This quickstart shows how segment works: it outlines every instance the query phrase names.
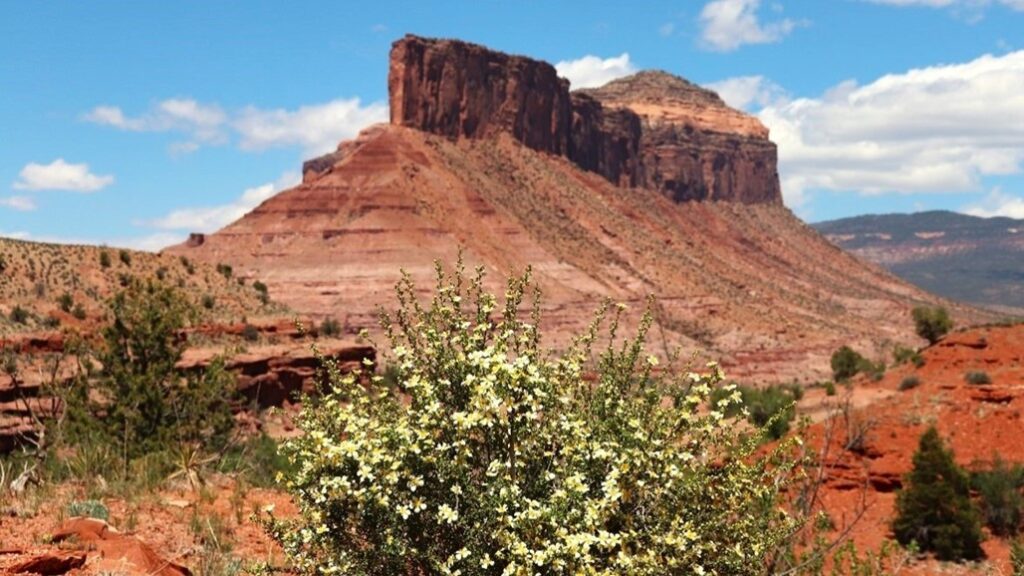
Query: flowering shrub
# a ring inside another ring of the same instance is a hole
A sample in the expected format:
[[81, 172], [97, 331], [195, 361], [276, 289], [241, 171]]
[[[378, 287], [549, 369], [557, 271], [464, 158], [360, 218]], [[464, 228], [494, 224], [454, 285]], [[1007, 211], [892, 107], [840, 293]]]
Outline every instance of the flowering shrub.
[[[782, 447], [771, 453], [754, 452], [760, 437], [741, 434], [726, 409], [741, 401], [737, 390], [712, 403], [711, 392], [722, 385], [722, 372], [713, 362], [702, 372], [656, 375], [657, 358], [644, 354], [643, 343], [651, 318], [645, 315], [637, 337], [623, 342], [615, 337], [622, 307], [601, 310], [591, 328], [563, 353], [545, 353], [540, 346], [537, 297], [529, 323], [518, 314], [530, 285], [529, 274], [509, 282], [504, 307], [482, 289], [482, 272], [466, 282], [460, 268], [449, 278], [438, 268], [438, 288], [429, 306], [421, 305], [407, 276], [398, 286], [399, 311], [381, 322], [391, 341], [396, 378], [390, 387], [381, 376], [343, 375], [327, 360], [330, 388], [318, 399], [307, 399], [299, 422], [304, 434], [283, 447], [297, 471], [284, 482], [301, 509], [298, 520], [265, 519], [267, 529], [284, 547], [298, 572], [314, 574], [396, 575], [449, 574], [474, 575], [565, 574], [761, 574], [798, 524], [781, 510], [778, 496], [789, 478]], [[610, 333], [607, 350], [591, 355], [605, 321]]]

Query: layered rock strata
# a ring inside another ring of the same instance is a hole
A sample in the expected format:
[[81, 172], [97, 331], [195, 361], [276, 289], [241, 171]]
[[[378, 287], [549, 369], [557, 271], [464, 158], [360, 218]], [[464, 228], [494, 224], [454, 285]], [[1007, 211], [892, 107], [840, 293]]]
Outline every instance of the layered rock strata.
[[[568, 81], [558, 77], [555, 69], [545, 62], [509, 55], [465, 42], [407, 36], [393, 44], [389, 73], [391, 123], [454, 139], [480, 139], [506, 133], [532, 149], [564, 156], [580, 167], [599, 174], [618, 186], [655, 189], [676, 201], [717, 200], [750, 203], [781, 203], [776, 146], [768, 139], [768, 130], [755, 118], [728, 107], [715, 93], [664, 72], [644, 72], [612, 82], [601, 88], [570, 93]], [[320, 173], [326, 165], [341, 159], [340, 151], [307, 164], [307, 169]]]

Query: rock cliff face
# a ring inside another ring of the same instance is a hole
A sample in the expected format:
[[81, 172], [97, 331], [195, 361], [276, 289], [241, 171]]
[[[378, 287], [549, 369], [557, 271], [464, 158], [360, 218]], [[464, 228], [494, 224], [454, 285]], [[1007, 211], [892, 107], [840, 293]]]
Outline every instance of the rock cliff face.
[[[389, 74], [391, 123], [451, 138], [485, 138], [505, 133], [533, 149], [565, 156], [580, 167], [599, 174], [618, 186], [651, 188], [677, 201], [719, 200], [749, 203], [781, 203], [775, 145], [768, 140], [768, 131], [757, 119], [730, 108], [714, 93], [664, 72], [645, 72], [613, 82], [599, 89], [569, 93], [569, 85], [548, 63], [505, 54], [464, 42], [407, 36], [393, 44]], [[340, 151], [306, 165], [318, 171], [340, 159]]]
[[553, 66], [544, 62], [497, 52], [478, 45], [452, 40], [435, 40], [407, 36], [393, 44], [390, 61], [389, 84], [391, 123], [453, 138], [479, 138], [507, 132], [532, 149], [564, 155], [568, 152], [569, 132], [572, 117], [568, 81], [559, 77]]
[[768, 138], [768, 130], [755, 118], [728, 107], [715, 93], [666, 72], [643, 72], [611, 82], [601, 88], [581, 91], [610, 109], [630, 111], [639, 116], [642, 126], [635, 184], [659, 191], [677, 201], [704, 200], [722, 200], [749, 203], [782, 203], [777, 167], [777, 148]]

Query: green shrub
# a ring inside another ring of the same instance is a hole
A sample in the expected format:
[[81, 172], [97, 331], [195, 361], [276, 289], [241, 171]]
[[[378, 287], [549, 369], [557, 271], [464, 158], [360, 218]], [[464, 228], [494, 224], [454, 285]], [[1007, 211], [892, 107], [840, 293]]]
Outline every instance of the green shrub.
[[225, 264], [217, 264], [216, 268], [217, 272], [221, 274], [226, 279], [230, 279], [233, 273], [233, 268], [229, 265]]
[[334, 337], [340, 335], [342, 330], [340, 324], [336, 319], [331, 317], [324, 319], [319, 328], [319, 334], [326, 337]]
[[824, 384], [825, 391], [827, 396], [834, 396], [836, 393], [835, 382], [829, 381]]
[[71, 294], [65, 291], [58, 299], [58, 305], [60, 309], [66, 313], [70, 312], [74, 305], [74, 300]]
[[258, 280], [254, 282], [253, 287], [258, 294], [260, 302], [264, 305], [268, 304], [270, 300], [269, 295], [268, 287], [261, 281]]
[[132, 257], [130, 253], [126, 250], [119, 250], [119, 258], [122, 263], [126, 266], [131, 266]]
[[216, 299], [212, 295], [206, 294], [201, 299], [201, 304], [204, 309], [211, 310], [215, 307], [216, 303]]
[[921, 337], [927, 340], [930, 344], [934, 344], [952, 329], [953, 323], [946, 309], [942, 307], [927, 307], [921, 306], [913, 309], [912, 314], [915, 325], [916, 333]]
[[1024, 576], [1024, 544], [1019, 540], [1014, 540], [1011, 545], [1011, 552], [1010, 557], [1012, 572], [1012, 576]]
[[79, 320], [84, 320], [86, 317], [86, 312], [82, 304], [79, 303], [74, 306], [71, 313], [73, 317]]
[[597, 325], [562, 354], [546, 353], [540, 349], [539, 311], [526, 323], [517, 316], [529, 279], [510, 281], [504, 312], [495, 317], [496, 299], [483, 292], [481, 277], [470, 283], [442, 278], [431, 305], [414, 307], [417, 295], [408, 277], [398, 286], [401, 309], [383, 325], [390, 337], [399, 383], [394, 393], [383, 388], [381, 375], [364, 384], [360, 375], [341, 376], [333, 362], [325, 361], [331, 384], [320, 400], [305, 399], [299, 424], [304, 434], [288, 441], [283, 449], [296, 467], [285, 483], [301, 513], [294, 521], [265, 518], [265, 526], [281, 544], [299, 573], [360, 575], [461, 573], [466, 576], [512, 574], [762, 574], [772, 552], [789, 538], [797, 519], [777, 512], [786, 466], [771, 465], [773, 457], [756, 451], [756, 442], [742, 439], [724, 410], [740, 399], [736, 391], [713, 407], [708, 397], [723, 377], [714, 363], [706, 373], [653, 374], [642, 344], [651, 319], [646, 315], [637, 338], [609, 348], [589, 366]]
[[109, 268], [112, 264], [110, 256], [108, 252], [104, 250], [100, 252], [99, 258], [99, 262], [102, 268]]
[[241, 334], [244, 340], [250, 342], [255, 342], [259, 340], [260, 336], [259, 330], [256, 326], [247, 323], [243, 327]]
[[973, 385], [984, 385], [991, 384], [992, 381], [989, 375], [983, 371], [968, 371], [964, 376], [966, 383]]
[[893, 360], [895, 365], [900, 365], [906, 363], [912, 363], [915, 367], [919, 368], [923, 366], [925, 361], [922, 355], [916, 350], [901, 346], [896, 346], [893, 351]]
[[47, 316], [43, 321], [43, 325], [45, 328], [54, 329], [58, 328], [61, 324], [60, 319], [55, 316]]
[[915, 388], [919, 386], [921, 382], [919, 377], [915, 375], [911, 375], [906, 377], [900, 382], [899, 386], [899, 390], [904, 391], [909, 390]]
[[865, 360], [861, 355], [848, 346], [844, 345], [835, 351], [831, 357], [830, 364], [833, 372], [833, 376], [836, 381], [842, 381], [850, 379], [858, 373]]
[[1014, 536], [1018, 534], [1022, 519], [1024, 519], [1024, 503], [1020, 491], [1024, 484], [1024, 468], [1019, 465], [1009, 466], [997, 455], [989, 469], [976, 471], [971, 474], [971, 486], [981, 497], [983, 515], [986, 523], [995, 535], [1002, 536]]
[[913, 469], [905, 479], [904, 488], [898, 493], [896, 504], [897, 513], [892, 525], [895, 538], [903, 545], [914, 543], [923, 551], [935, 553], [937, 558], [944, 561], [973, 560], [984, 556], [980, 545], [982, 534], [978, 514], [970, 499], [970, 482], [967, 475], [954, 461], [952, 452], [946, 448], [936, 429], [931, 426], [920, 438], [919, 447], [913, 457]]
[[218, 470], [223, 473], [241, 475], [250, 485], [258, 487], [271, 487], [277, 485], [278, 478], [290, 478], [296, 472], [287, 457], [280, 452], [276, 441], [265, 434], [261, 434], [233, 447], [218, 461]]
[[765, 429], [770, 439], [780, 439], [790, 430], [790, 423], [795, 417], [795, 403], [802, 395], [802, 390], [798, 387], [776, 385], [763, 388], [740, 387], [743, 406], [747, 409], [749, 421], [756, 426]]
[[29, 316], [28, 311], [23, 308], [19, 305], [15, 305], [9, 314], [9, 318], [13, 323], [22, 325], [27, 324]]
[[884, 375], [886, 368], [885, 362], [873, 363], [845, 344], [834, 352], [830, 362], [834, 379], [838, 381], [846, 381], [861, 373], [867, 374], [876, 381], [881, 379]]
[[109, 521], [109, 510], [103, 502], [96, 500], [77, 500], [70, 503], [67, 507], [67, 514], [71, 517], [81, 517], [92, 518], [105, 521]]

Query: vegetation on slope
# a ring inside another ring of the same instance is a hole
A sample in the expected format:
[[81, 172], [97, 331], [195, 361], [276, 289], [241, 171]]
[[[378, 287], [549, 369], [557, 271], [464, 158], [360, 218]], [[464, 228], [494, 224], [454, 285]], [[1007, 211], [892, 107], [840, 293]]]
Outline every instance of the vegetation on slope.
[[193, 304], [207, 298], [216, 303], [207, 317], [219, 320], [236, 319], [245, 315], [270, 314], [282, 311], [277, 305], [270, 305], [265, 286], [247, 285], [245, 279], [225, 275], [214, 267], [174, 256], [92, 246], [47, 244], [0, 238], [0, 336], [26, 331], [54, 329], [63, 325], [100, 324], [107, 311], [105, 303], [112, 295], [130, 285], [137, 279], [155, 279], [180, 289]]

